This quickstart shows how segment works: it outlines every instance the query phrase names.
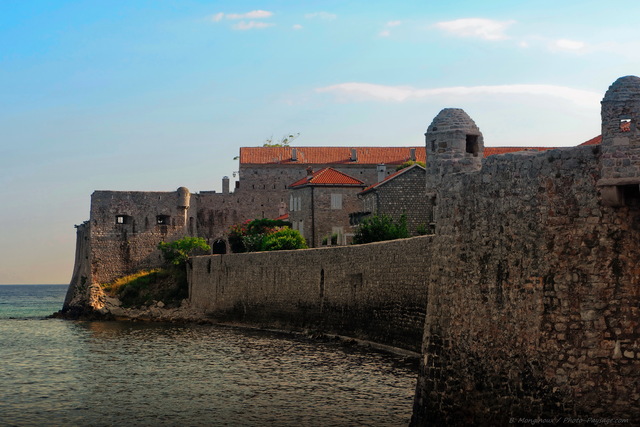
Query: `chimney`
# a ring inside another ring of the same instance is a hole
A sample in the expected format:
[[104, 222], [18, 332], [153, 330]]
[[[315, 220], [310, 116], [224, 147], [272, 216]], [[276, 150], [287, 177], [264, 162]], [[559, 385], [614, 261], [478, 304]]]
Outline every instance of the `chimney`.
[[355, 148], [352, 148], [351, 151], [351, 155], [350, 160], [354, 162], [358, 160], [357, 157], [357, 152]]
[[291, 160], [293, 161], [297, 161], [298, 159], [298, 155], [297, 150], [296, 148], [292, 148]]
[[386, 177], [386, 167], [384, 164], [381, 164], [377, 165], [377, 181], [379, 182], [383, 181]]
[[222, 193], [225, 194], [229, 194], [229, 187], [230, 183], [229, 178], [228, 176], [224, 176], [222, 179]]
[[416, 161], [416, 148], [410, 148], [410, 160], [412, 161]]

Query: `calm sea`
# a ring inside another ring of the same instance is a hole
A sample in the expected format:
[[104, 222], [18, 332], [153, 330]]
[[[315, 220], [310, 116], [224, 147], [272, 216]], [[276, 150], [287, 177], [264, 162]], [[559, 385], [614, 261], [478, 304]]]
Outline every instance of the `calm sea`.
[[114, 426], [118, 425], [243, 426], [405, 426], [409, 423], [417, 374], [415, 366], [397, 357], [331, 342], [322, 342], [279, 334], [206, 325], [189, 325], [123, 322], [82, 322], [43, 318], [61, 308], [67, 285], [0, 285], [0, 426]]

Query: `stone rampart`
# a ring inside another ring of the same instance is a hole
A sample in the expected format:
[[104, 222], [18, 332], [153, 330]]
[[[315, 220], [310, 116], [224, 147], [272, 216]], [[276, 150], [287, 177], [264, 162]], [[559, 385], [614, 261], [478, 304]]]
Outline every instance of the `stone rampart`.
[[413, 425], [507, 425], [512, 419], [613, 418], [640, 421], [640, 333], [638, 322], [640, 307], [640, 208], [608, 208], [601, 205], [598, 189], [600, 148], [596, 146], [495, 156], [486, 159], [480, 172], [452, 175], [442, 181], [436, 196], [436, 235], [433, 240], [432, 257], [427, 264], [428, 302], [422, 360], [413, 417]]
[[424, 265], [429, 259], [430, 236], [353, 246], [290, 251], [221, 255], [193, 257], [190, 272], [190, 298], [192, 307], [204, 310], [215, 320], [240, 321], [269, 326], [282, 326], [315, 329], [362, 338], [419, 352], [423, 332], [426, 301], [426, 288], [424, 278]]

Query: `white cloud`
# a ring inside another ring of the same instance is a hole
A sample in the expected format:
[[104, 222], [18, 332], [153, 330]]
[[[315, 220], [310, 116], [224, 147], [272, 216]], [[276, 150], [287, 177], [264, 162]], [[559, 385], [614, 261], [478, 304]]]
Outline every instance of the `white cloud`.
[[317, 12], [306, 14], [305, 13], [305, 18], [310, 19], [316, 18], [328, 20], [332, 20], [337, 18], [337, 15], [322, 11], [324, 12]]
[[583, 42], [572, 40], [564, 39], [560, 39], [554, 41], [551, 46], [556, 49], [565, 50], [570, 50], [575, 51], [584, 49], [587, 45]]
[[452, 34], [463, 37], [475, 37], [487, 40], [503, 40], [508, 38], [504, 32], [508, 27], [515, 23], [515, 21], [498, 21], [480, 18], [468, 18], [436, 23], [436, 27]]
[[221, 12], [216, 14], [211, 17], [212, 21], [217, 22], [221, 21], [223, 19], [233, 20], [246, 19], [261, 19], [268, 18], [273, 16], [273, 12], [266, 11], [262, 10], [256, 10], [241, 14], [234, 13], [230, 14], [225, 14]]
[[276, 24], [270, 23], [251, 21], [247, 22], [243, 21], [240, 21], [240, 22], [234, 25], [232, 29], [239, 30], [264, 29], [275, 25]]
[[390, 21], [385, 24], [385, 29], [384, 29], [377, 34], [381, 37], [389, 37], [391, 34], [390, 28], [396, 27], [400, 25], [402, 21], [397, 20], [395, 21]]
[[593, 92], [561, 86], [551, 85], [522, 84], [518, 85], [474, 86], [467, 87], [461, 86], [430, 89], [418, 89], [407, 86], [389, 86], [356, 82], [351, 82], [315, 89], [320, 93], [333, 93], [343, 98], [370, 99], [400, 102], [415, 99], [444, 96], [465, 96], [513, 95], [544, 96], [558, 98], [569, 101], [580, 106], [587, 107], [598, 106], [601, 99], [601, 94]]
[[296, 24], [292, 26], [292, 29], [296, 30], [300, 30], [304, 27], [303, 26], [299, 24]]

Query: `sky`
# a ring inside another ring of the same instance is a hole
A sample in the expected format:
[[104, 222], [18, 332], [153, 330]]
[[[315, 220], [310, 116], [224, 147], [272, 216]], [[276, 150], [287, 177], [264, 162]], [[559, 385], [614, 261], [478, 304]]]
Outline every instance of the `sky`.
[[75, 254], [75, 225], [89, 219], [90, 194], [95, 190], [173, 191], [182, 185], [194, 192], [221, 189], [221, 178], [238, 170], [236, 157], [241, 146], [260, 146], [268, 139], [299, 133], [295, 146], [415, 146], [424, 144], [424, 132], [442, 107], [463, 108], [482, 129], [486, 146], [574, 146], [600, 134], [600, 100], [611, 83], [621, 76], [640, 74], [640, 2], [613, 3], [600, 1], [426, 0], [381, 1], [258, 1], [130, 0], [126, 1], [0, 0], [0, 284], [69, 283]]

